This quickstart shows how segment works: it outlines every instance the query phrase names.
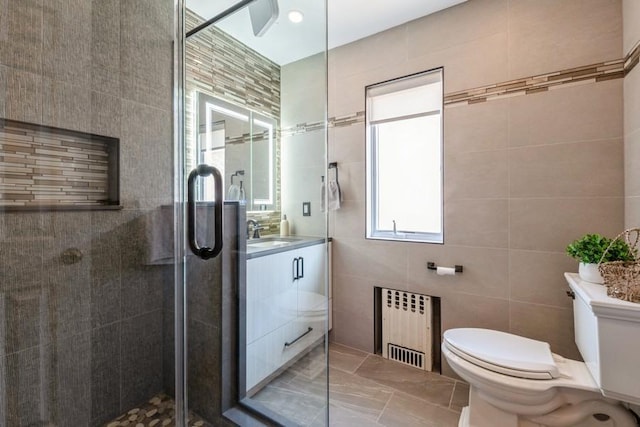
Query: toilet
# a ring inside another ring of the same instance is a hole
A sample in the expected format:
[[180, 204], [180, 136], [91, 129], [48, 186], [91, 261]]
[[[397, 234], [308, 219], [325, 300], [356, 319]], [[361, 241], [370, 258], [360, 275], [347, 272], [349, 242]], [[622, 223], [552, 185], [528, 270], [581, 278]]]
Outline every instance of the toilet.
[[640, 376], [638, 366], [640, 350], [640, 305], [607, 297], [604, 286], [581, 281], [577, 275], [567, 272], [566, 276], [574, 298], [574, 316], [575, 338], [584, 362], [564, 358], [552, 352], [548, 343], [494, 330], [471, 328], [450, 329], [443, 333], [442, 354], [452, 369], [470, 385], [469, 404], [461, 413], [459, 427], [510, 427], [567, 426], [594, 427], [598, 426], [633, 427], [638, 425], [635, 415], [621, 402], [640, 403]]

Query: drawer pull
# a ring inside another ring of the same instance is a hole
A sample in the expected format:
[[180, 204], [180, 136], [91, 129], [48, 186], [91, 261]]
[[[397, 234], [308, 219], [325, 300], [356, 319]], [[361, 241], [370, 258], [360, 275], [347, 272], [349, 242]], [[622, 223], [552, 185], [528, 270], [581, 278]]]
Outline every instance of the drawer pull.
[[308, 334], [313, 331], [313, 328], [312, 327], [308, 327], [307, 331], [302, 334], [291, 342], [285, 342], [284, 345], [285, 348], [292, 346], [294, 344]]

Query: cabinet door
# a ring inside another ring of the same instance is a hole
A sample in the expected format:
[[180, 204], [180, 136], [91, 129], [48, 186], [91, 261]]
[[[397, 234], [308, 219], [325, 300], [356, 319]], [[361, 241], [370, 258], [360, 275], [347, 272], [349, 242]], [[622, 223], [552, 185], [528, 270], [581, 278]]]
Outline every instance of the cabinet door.
[[326, 248], [325, 244], [319, 244], [299, 249], [296, 253], [296, 257], [302, 257], [304, 277], [298, 280], [298, 290], [303, 291], [316, 293], [325, 296], [326, 260], [325, 254]]
[[297, 287], [292, 275], [293, 254], [288, 251], [262, 257], [254, 258], [247, 260], [247, 285], [246, 300], [247, 314], [247, 343], [250, 343], [294, 319], [297, 314]]

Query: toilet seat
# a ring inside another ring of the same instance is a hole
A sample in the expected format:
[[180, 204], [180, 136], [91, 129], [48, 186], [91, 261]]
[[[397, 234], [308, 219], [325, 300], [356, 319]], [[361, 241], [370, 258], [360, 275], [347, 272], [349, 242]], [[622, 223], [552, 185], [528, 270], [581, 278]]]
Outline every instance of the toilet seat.
[[560, 370], [556, 364], [548, 343], [498, 331], [475, 328], [461, 328], [445, 331], [444, 336], [444, 343], [449, 350], [461, 358], [482, 368], [502, 374], [519, 378], [539, 380], [550, 380], [561, 376]]

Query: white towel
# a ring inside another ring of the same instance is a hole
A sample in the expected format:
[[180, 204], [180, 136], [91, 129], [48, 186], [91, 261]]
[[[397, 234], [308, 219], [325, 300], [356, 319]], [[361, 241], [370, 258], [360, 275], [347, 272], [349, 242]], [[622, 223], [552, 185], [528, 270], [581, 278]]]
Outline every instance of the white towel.
[[321, 212], [325, 212], [326, 207], [325, 205], [326, 187], [325, 182], [326, 181], [322, 180], [321, 187], [321, 194], [320, 198], [321, 202]]
[[327, 190], [328, 210], [336, 210], [340, 209], [342, 201], [342, 194], [338, 181], [330, 180], [327, 185]]

